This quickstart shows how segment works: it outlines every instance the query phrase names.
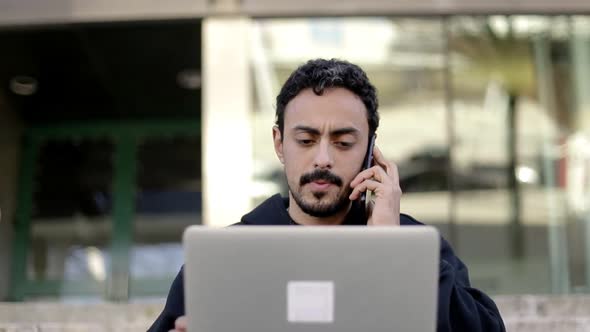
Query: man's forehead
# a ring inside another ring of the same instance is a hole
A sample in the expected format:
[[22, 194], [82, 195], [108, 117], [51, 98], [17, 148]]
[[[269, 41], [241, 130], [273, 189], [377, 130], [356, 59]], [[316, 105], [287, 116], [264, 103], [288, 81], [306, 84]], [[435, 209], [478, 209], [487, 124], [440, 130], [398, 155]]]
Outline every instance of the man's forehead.
[[288, 104], [285, 110], [285, 120], [292, 122], [298, 122], [305, 121], [304, 125], [309, 125], [313, 122], [317, 125], [327, 121], [333, 123], [340, 122], [342, 126], [349, 126], [352, 124], [358, 126], [363, 122], [367, 122], [366, 115], [366, 108], [360, 98], [355, 94], [344, 88], [333, 88], [324, 90], [323, 95], [317, 95], [310, 89], [304, 90], [291, 100]]
[[312, 88], [308, 88], [304, 89], [300, 92], [289, 102], [287, 106], [291, 104], [312, 103], [337, 103], [354, 102], [355, 104], [359, 104], [364, 107], [362, 100], [358, 95], [347, 89], [342, 87], [332, 87], [330, 88], [326, 88], [322, 90], [321, 94], [316, 94]]

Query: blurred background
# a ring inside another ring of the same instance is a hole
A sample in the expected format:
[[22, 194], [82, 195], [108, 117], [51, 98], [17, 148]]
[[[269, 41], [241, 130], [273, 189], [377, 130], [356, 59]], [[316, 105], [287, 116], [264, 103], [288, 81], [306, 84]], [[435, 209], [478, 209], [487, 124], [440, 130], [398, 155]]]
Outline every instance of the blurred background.
[[286, 182], [271, 143], [276, 93], [291, 71], [310, 58], [341, 58], [362, 66], [379, 91], [381, 120], [376, 144], [401, 169], [402, 211], [438, 228], [469, 267], [473, 285], [492, 295], [581, 294], [590, 293], [590, 4], [584, 1], [416, 1], [297, 1], [244, 0], [141, 2], [59, 0], [43, 2], [0, 0], [0, 301], [49, 301], [81, 303], [162, 301], [183, 261], [181, 237], [184, 227], [194, 224], [222, 226], [238, 222], [241, 216], [273, 193], [286, 193]]

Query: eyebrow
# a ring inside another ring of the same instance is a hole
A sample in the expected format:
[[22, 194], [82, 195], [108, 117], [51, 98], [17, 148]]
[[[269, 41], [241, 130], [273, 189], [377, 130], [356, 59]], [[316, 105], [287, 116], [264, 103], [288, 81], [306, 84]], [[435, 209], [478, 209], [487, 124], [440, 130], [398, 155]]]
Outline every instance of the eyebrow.
[[[330, 132], [330, 136], [338, 136], [348, 134], [352, 134], [356, 135], [359, 131], [359, 130], [353, 127], [343, 127], [345, 128], [340, 128], [333, 130]], [[296, 131], [301, 131], [309, 133], [313, 135], [319, 135], [321, 134], [319, 130], [315, 128], [303, 125], [298, 125], [294, 127], [295, 132]]]

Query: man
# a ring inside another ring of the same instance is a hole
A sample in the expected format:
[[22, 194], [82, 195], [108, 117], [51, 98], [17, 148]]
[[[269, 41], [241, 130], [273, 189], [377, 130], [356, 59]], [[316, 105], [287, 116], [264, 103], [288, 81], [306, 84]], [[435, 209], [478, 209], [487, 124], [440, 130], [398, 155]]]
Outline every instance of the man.
[[[399, 184], [397, 167], [386, 160], [380, 150], [375, 145], [373, 166], [363, 170], [362, 166], [370, 139], [376, 132], [379, 122], [376, 91], [363, 71], [357, 66], [344, 61], [319, 59], [307, 62], [290, 75], [277, 97], [276, 124], [273, 128], [273, 138], [275, 151], [284, 168], [289, 188], [289, 197], [285, 198], [275, 195], [244, 216], [239, 224], [247, 225], [361, 225], [394, 227], [421, 224], [411, 217], [400, 213], [401, 190]], [[466, 266], [456, 257], [447, 242], [441, 241], [437, 331], [505, 331], [504, 325], [497, 308], [491, 299], [478, 290], [471, 288]], [[183, 282], [182, 268], [171, 288], [165, 308], [149, 331], [185, 330]], [[373, 192], [373, 200], [366, 212], [358, 202], [359, 195], [368, 190]]]

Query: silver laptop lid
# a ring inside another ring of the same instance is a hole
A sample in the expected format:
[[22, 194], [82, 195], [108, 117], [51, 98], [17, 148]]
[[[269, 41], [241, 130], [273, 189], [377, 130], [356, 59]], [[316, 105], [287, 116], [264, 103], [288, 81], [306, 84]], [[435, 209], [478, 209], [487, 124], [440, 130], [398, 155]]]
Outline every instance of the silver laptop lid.
[[227, 332], [236, 331], [255, 332], [336, 331], [341, 332], [414, 331], [424, 332], [435, 331], [439, 264], [439, 234], [434, 228], [426, 226], [384, 227], [340, 226], [330, 227], [270, 226], [238, 226], [220, 229], [191, 226], [184, 234], [186, 261], [184, 273], [186, 310], [190, 332]]

